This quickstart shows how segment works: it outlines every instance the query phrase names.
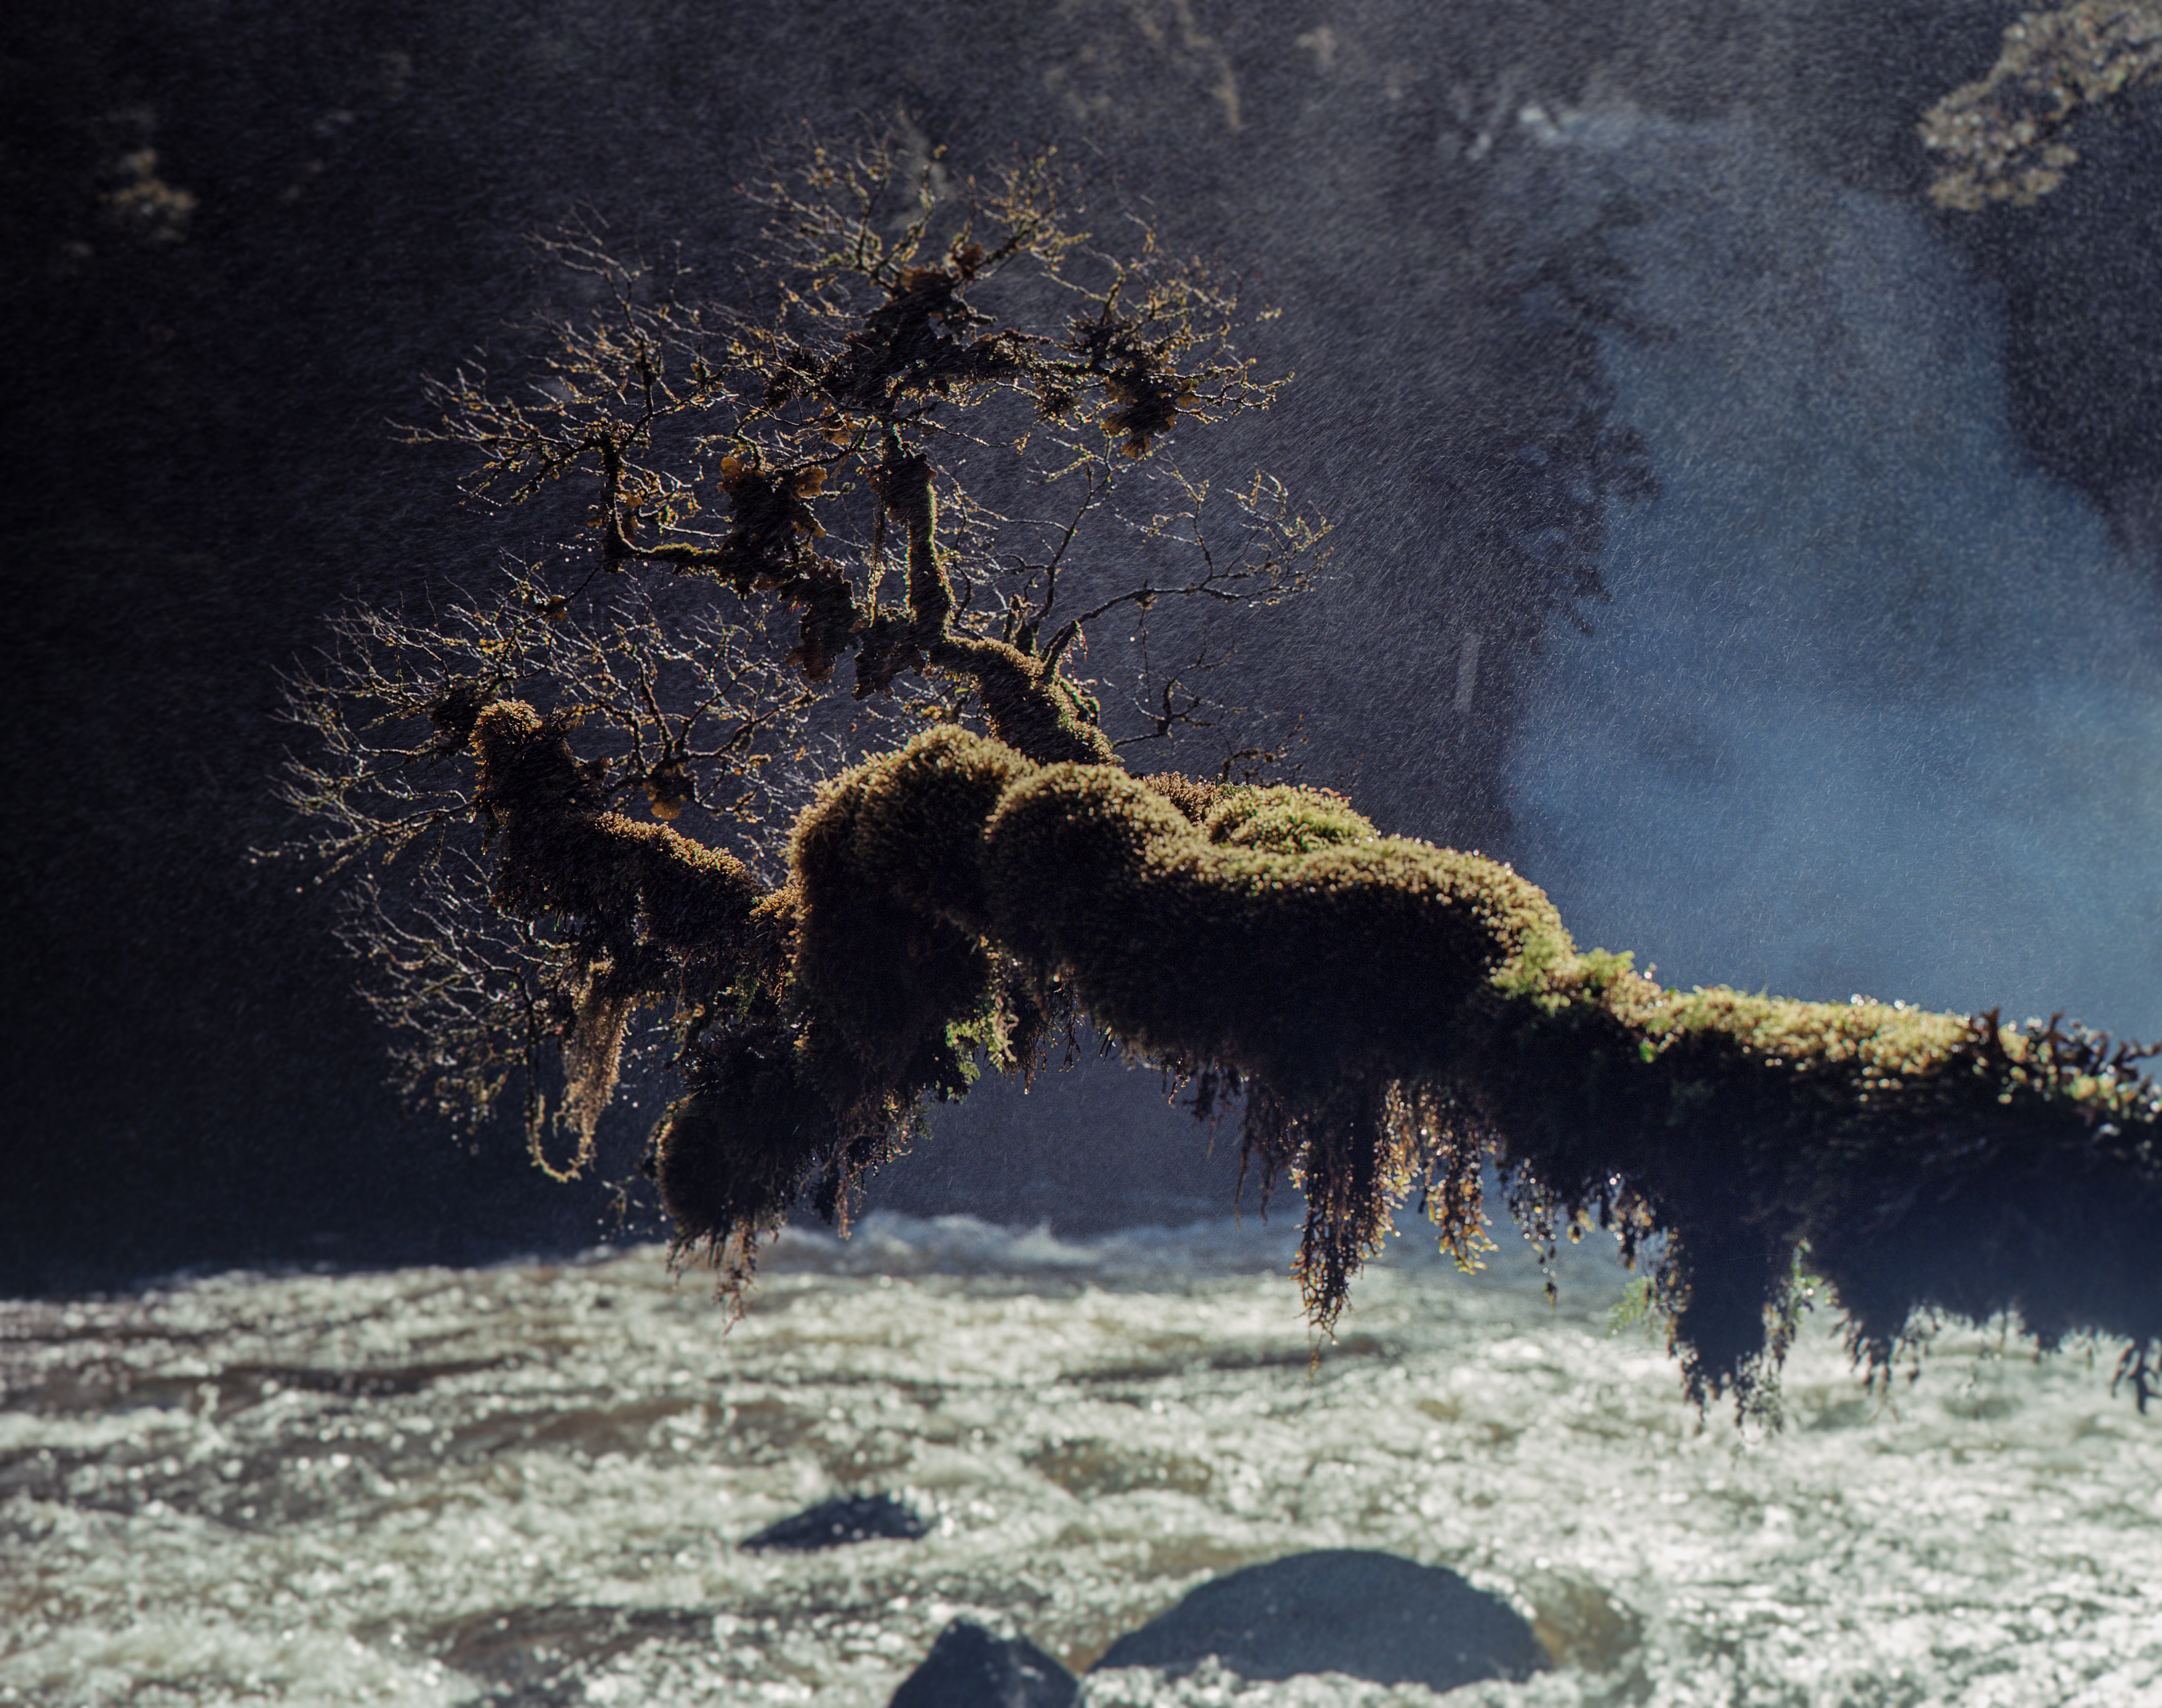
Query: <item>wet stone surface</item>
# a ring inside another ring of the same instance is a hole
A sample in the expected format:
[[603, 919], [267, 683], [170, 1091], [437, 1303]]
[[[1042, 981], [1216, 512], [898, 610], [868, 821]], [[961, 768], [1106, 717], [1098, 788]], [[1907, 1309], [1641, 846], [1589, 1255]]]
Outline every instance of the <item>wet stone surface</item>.
[[916, 1540], [927, 1533], [924, 1519], [907, 1504], [885, 1493], [839, 1496], [766, 1527], [738, 1544], [744, 1550], [755, 1552], [769, 1549], [809, 1553], [875, 1539]]
[[1454, 1573], [1372, 1550], [1340, 1549], [1298, 1553], [1210, 1580], [1142, 1627], [1118, 1639], [1097, 1664], [1105, 1669], [1143, 1667], [1174, 1675], [1189, 1674], [1210, 1657], [1245, 1679], [1286, 1680], [1304, 1674], [1337, 1673], [1381, 1684], [1419, 1684], [1439, 1693], [1489, 1679], [1522, 1679], [1546, 1669], [1549, 1659], [1524, 1618], [1499, 1596], [1475, 1589]]
[[996, 1632], [972, 1621], [957, 1620], [943, 1632], [922, 1664], [901, 1684], [888, 1708], [1072, 1708], [1078, 1695], [1078, 1680], [1054, 1659], [1021, 1636]]

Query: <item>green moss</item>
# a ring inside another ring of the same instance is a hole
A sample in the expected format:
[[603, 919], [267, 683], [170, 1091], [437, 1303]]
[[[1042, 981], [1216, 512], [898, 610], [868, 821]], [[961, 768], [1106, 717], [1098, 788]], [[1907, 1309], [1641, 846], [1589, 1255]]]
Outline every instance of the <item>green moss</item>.
[[1236, 791], [1234, 786], [1199, 780], [1175, 773], [1153, 773], [1140, 779], [1144, 785], [1171, 803], [1190, 823], [1200, 824], [1219, 802]]
[[1491, 1148], [1535, 1232], [1591, 1221], [1664, 1242], [1647, 1295], [1667, 1319], [1693, 1393], [1759, 1396], [1793, 1330], [1797, 1252], [1835, 1289], [1863, 1357], [1883, 1364], [1916, 1311], [2014, 1315], [2044, 1340], [2091, 1329], [2129, 1341], [2136, 1383], [2162, 1329], [2151, 1237], [2162, 1219], [2156, 1093], [2104, 1039], [1877, 1003], [1811, 1004], [1716, 987], [1672, 992], [1637, 974], [1628, 955], [1576, 951], [1546, 896], [1503, 864], [1377, 833], [1339, 798], [1319, 792], [1134, 778], [1104, 763], [1034, 764], [1003, 742], [944, 727], [840, 779], [797, 823], [787, 887], [762, 898], [734, 862], [598, 810], [565, 743], [527, 707], [505, 704], [478, 717], [484, 808], [497, 818], [499, 893], [506, 905], [638, 923], [646, 951], [742, 961], [760, 994], [693, 1052], [693, 1091], [663, 1123], [655, 1164], [680, 1235], [742, 1250], [822, 1169], [830, 1204], [912, 1123], [921, 1098], [965, 1092], [979, 1050], [1002, 1066], [1024, 1061], [1055, 1013], [1085, 1013], [1132, 1054], [1245, 1096], [1246, 1145], [1267, 1179], [1290, 1174], [1308, 1200], [1300, 1273], [1318, 1319], [1329, 1321], [1398, 1203], [1423, 1185], [1461, 1257], [1477, 1238], [1479, 1157]]
[[1585, 957], [1550, 966], [1532, 988], [1519, 976], [1458, 1069], [1457, 1081], [1496, 1135], [1502, 1159], [1534, 1179], [1559, 1212], [1663, 1231], [1669, 1242], [1658, 1285], [1693, 1392], [1747, 1393], [1763, 1377], [1800, 1246], [1836, 1292], [1862, 1354], [1884, 1365], [1915, 1313], [1942, 1310], [1978, 1320], [2009, 1312], [2046, 1341], [2083, 1328], [2145, 1344], [2162, 1336], [2162, 1294], [2136, 1256], [2162, 1207], [2151, 1089], [2093, 1040], [2053, 1032], [2023, 1036], [1983, 1018], [1933, 1014], [1893, 1004], [1810, 1004], [1716, 988], [1668, 992], [1613, 963]]
[[[791, 861], [799, 872], [841, 861], [849, 882], [879, 888], [909, 910], [944, 919], [980, 933], [988, 914], [980, 866], [984, 827], [1008, 789], [1034, 769], [1010, 747], [949, 725], [920, 735], [888, 760], [859, 772], [801, 820]], [[830, 822], [840, 834], [831, 837], [821, 828]]]
[[1204, 836], [1212, 843], [1282, 855], [1304, 854], [1324, 847], [1377, 841], [1380, 833], [1340, 797], [1328, 792], [1295, 787], [1227, 789], [1199, 824]]
[[770, 1028], [737, 1038], [702, 1053], [693, 1067], [692, 1090], [671, 1106], [655, 1129], [650, 1163], [681, 1247], [704, 1245], [737, 1284], [749, 1274], [758, 1236], [781, 1222], [808, 1181], [831, 1161], [840, 1138], [832, 1110], [804, 1074], [786, 1031]]
[[893, 757], [847, 776], [802, 818], [791, 851], [800, 916], [792, 973], [795, 996], [819, 1031], [819, 1058], [830, 1094], [843, 1105], [905, 1099], [923, 1090], [964, 1091], [968, 1081], [953, 1028], [981, 1022], [994, 999], [995, 966], [981, 939], [985, 906], [979, 870], [980, 829], [1009, 782], [1029, 768], [1011, 749], [958, 730], [942, 729], [919, 737]]
[[505, 912], [525, 919], [551, 913], [587, 922], [598, 934], [652, 945], [677, 955], [729, 959], [744, 951], [765, 889], [742, 863], [723, 851], [708, 849], [658, 824], [638, 823], [605, 810], [591, 778], [577, 762], [562, 732], [521, 701], [490, 705], [477, 716], [472, 738], [479, 762], [476, 801], [494, 831], [494, 899]]
[[1235, 828], [1322, 844], [1304, 855], [1215, 844], [1154, 793], [1113, 772], [1049, 767], [1010, 791], [986, 831], [986, 871], [999, 937], [1071, 981], [1080, 1005], [1141, 1054], [1177, 1062], [1215, 1062], [1277, 1086], [1296, 1103], [1319, 1101], [1389, 1064], [1394, 1078], [1441, 1070], [1461, 1007], [1535, 932], [1559, 929], [1542, 895], [1495, 863], [1400, 840], [1322, 841], [1358, 831], [1354, 815], [1295, 799], [1264, 802]]

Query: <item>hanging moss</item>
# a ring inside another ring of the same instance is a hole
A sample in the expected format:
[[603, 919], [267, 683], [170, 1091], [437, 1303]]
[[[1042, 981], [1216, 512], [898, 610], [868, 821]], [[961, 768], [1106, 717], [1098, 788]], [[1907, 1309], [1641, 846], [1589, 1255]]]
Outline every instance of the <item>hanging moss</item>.
[[2129, 1343], [2128, 1372], [2144, 1396], [2148, 1347], [2162, 1343], [2162, 1290], [2149, 1258], [2162, 1209], [2156, 1095], [2127, 1053], [2077, 1030], [2014, 1031], [1993, 1018], [1658, 987], [1622, 956], [1578, 952], [1544, 893], [1503, 864], [1380, 834], [1339, 797], [1320, 791], [1134, 778], [1110, 764], [1033, 763], [998, 740], [943, 727], [839, 779], [796, 824], [787, 884], [770, 895], [728, 857], [606, 811], [560, 734], [524, 705], [504, 703], [478, 715], [481, 805], [495, 822], [498, 900], [586, 922], [597, 945], [592, 1006], [611, 1026], [661, 965], [706, 965], [746, 995], [689, 1046], [691, 1089], [659, 1128], [654, 1164], [680, 1240], [712, 1246], [739, 1278], [755, 1240], [815, 1179], [830, 1210], [911, 1129], [921, 1099], [965, 1093], [980, 1051], [1001, 1067], [1023, 1066], [1058, 1013], [1085, 1013], [1132, 1054], [1198, 1079], [1202, 1105], [1242, 1093], [1246, 1150], [1266, 1180], [1289, 1174], [1308, 1202], [1298, 1271], [1317, 1320], [1330, 1322], [1401, 1202], [1422, 1188], [1460, 1258], [1479, 1237], [1479, 1159], [1491, 1150], [1512, 1181], [1512, 1205], [1538, 1233], [1597, 1222], [1622, 1233], [1626, 1254], [1662, 1236], [1653, 1286], [1695, 1396], [1757, 1394], [1791, 1335], [1797, 1252], [1836, 1289], [1861, 1357], [1883, 1366], [1918, 1312], [2015, 1315], [2044, 1342], [2091, 1330]]
[[1781, 1351], [1798, 1247], [1839, 1293], [1863, 1356], [1883, 1362], [1917, 1311], [2017, 1315], [2045, 1341], [2089, 1328], [2143, 1346], [2162, 1339], [2162, 1293], [2137, 1259], [2162, 1207], [2154, 1095], [2128, 1062], [2072, 1034], [2021, 1034], [1982, 1019], [1877, 1004], [1813, 1005], [1717, 989], [1670, 992], [1633, 972], [1627, 956], [1578, 953], [1544, 894], [1502, 864], [1378, 834], [1338, 798], [1321, 793], [1135, 779], [1106, 766], [1031, 765], [995, 742], [948, 729], [851, 776], [804, 820], [796, 846], [803, 912], [796, 976], [817, 1023], [833, 1023], [881, 1069], [961, 1035], [995, 1003], [994, 956], [1012, 956], [1141, 1057], [1246, 1090], [1248, 1143], [1266, 1169], [1295, 1175], [1309, 1205], [1301, 1271], [1317, 1314], [1328, 1320], [1405, 1195], [1440, 1169], [1454, 1242], [1468, 1238], [1466, 1145], [1491, 1145], [1535, 1223], [1605, 1222], [1636, 1244], [1664, 1236], [1658, 1286], [1694, 1394], [1750, 1393]]
[[705, 1247], [728, 1283], [739, 1286], [753, 1268], [758, 1237], [782, 1222], [811, 1179], [831, 1165], [840, 1137], [830, 1106], [802, 1072], [791, 1040], [784, 1028], [769, 1028], [725, 1040], [702, 1052], [691, 1070], [692, 1090], [671, 1106], [655, 1129], [649, 1163], [681, 1248]]
[[1916, 1313], [1942, 1310], [1977, 1321], [2009, 1312], [2047, 1344], [2080, 1329], [2123, 1337], [2138, 1349], [2162, 1339], [2162, 1288], [2138, 1255], [2162, 1214], [2162, 1159], [2155, 1153], [2155, 1097], [2126, 1055], [2076, 1034], [2015, 1032], [1986, 1017], [1935, 1015], [1893, 1004], [1809, 1004], [1718, 989], [1668, 992], [1629, 970], [1626, 958], [1581, 956], [1554, 965], [1535, 980], [1503, 980], [1453, 1076], [1497, 1137], [1502, 1159], [1527, 1171], [1559, 1212], [1660, 1230], [1669, 1242], [1659, 1284], [1693, 1393], [1747, 1392], [1759, 1379], [1801, 1247], [1839, 1297], [1859, 1353], [1883, 1366]]
[[[858, 1064], [895, 1083], [901, 1067], [976, 1038], [1019, 1005], [992, 987], [992, 949], [1014, 958], [1136, 1054], [1183, 1071], [1211, 1071], [1249, 1088], [1248, 1143], [1268, 1176], [1287, 1171], [1307, 1190], [1311, 1211], [1303, 1269], [1317, 1312], [1333, 1317], [1354, 1269], [1428, 1157], [1393, 1083], [1444, 1070], [1464, 1005], [1507, 965], [1539, 964], [1567, 953], [1567, 939], [1540, 893], [1496, 863], [1379, 836], [1338, 797], [1307, 789], [1233, 788], [1131, 778], [1104, 766], [1031, 766], [996, 742], [947, 729], [843, 780], [799, 826], [795, 859], [802, 910], [795, 978], [812, 1034], [854, 1039]], [[824, 1080], [837, 1100], [858, 1093], [829, 1060]]]

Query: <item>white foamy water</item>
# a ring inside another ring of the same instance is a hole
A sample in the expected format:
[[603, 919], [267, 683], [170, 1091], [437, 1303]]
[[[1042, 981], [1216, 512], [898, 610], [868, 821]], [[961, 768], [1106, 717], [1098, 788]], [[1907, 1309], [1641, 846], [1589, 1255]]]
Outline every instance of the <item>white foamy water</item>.
[[[1282, 1219], [1070, 1242], [951, 1221], [874, 1217], [850, 1243], [791, 1234], [731, 1332], [695, 1278], [676, 1286], [650, 1250], [566, 1267], [206, 1280], [130, 1299], [0, 1306], [0, 1701], [46, 1703], [880, 1704], [956, 1613], [1006, 1620], [1076, 1669], [1212, 1575], [1308, 1548], [1377, 1548], [1463, 1572], [1528, 1612], [1560, 1664], [1532, 1682], [1454, 1692], [1454, 1704], [2162, 1704], [2162, 1419], [2142, 1419], [2084, 1355], [2037, 1362], [1971, 1333], [1945, 1336], [1917, 1385], [1871, 1398], [1820, 1325], [1789, 1367], [1787, 1430], [1762, 1437], [1688, 1410], [1667, 1357], [1635, 1332], [1605, 1332], [1619, 1273], [1574, 1255], [1552, 1312], [1518, 1247], [1474, 1280], [1410, 1247], [1365, 1278], [1338, 1341], [1312, 1370]], [[932, 1519], [932, 1534], [803, 1555], [740, 1553], [741, 1538], [831, 1493], [896, 1491]], [[1251, 1685], [1209, 1669], [1172, 1688], [1141, 1672], [1096, 1675], [1090, 1704], [1413, 1705], [1440, 1698], [1337, 1677]]]

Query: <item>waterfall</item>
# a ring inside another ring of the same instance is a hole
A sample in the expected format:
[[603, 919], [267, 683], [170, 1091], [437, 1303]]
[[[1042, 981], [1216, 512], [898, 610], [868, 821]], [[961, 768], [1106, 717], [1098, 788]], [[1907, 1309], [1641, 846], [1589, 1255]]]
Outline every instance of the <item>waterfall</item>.
[[1590, 633], [1558, 634], [1536, 666], [1509, 773], [1518, 867], [1549, 889], [1582, 945], [1632, 949], [1670, 985], [1720, 982], [1830, 1001], [1862, 992], [1944, 1008], [2071, 1016], [2141, 1038], [2162, 1034], [2162, 633], [2151, 566], [2125, 561], [2088, 502], [2034, 470], [2010, 426], [1992, 299], [1915, 208], [1841, 187], [1787, 158], [1748, 120], [1684, 124], [1625, 113], [1554, 121], [1533, 110], [1513, 192], [1561, 245], [1598, 230], [1630, 273], [1625, 325], [1605, 341], [1616, 411], [1648, 440], [1662, 495], [1614, 515], [1603, 570], [1612, 601], [1586, 609]]

